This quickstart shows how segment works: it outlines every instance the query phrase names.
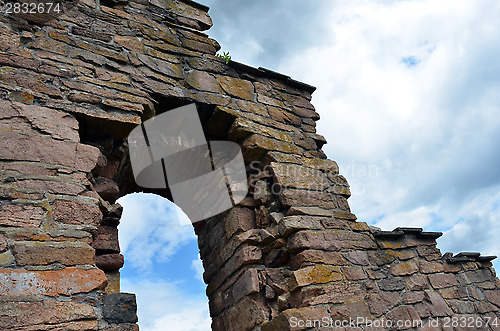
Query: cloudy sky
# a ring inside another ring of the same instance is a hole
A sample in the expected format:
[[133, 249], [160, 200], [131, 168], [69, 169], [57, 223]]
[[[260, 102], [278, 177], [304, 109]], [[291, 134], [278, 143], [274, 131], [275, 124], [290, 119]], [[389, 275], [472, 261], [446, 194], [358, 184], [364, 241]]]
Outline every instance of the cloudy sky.
[[[339, 163], [342, 172], [350, 182], [353, 195], [349, 200], [351, 208], [360, 220], [387, 230], [400, 226], [423, 227], [427, 230], [445, 232], [438, 244], [442, 252], [478, 251], [486, 255], [500, 255], [500, 231], [497, 225], [500, 219], [500, 2], [484, 0], [335, 1], [323, 0], [206, 0], [201, 2], [209, 6], [214, 26], [208, 33], [237, 61], [278, 71], [317, 87], [312, 100], [321, 117], [317, 131], [329, 140], [324, 149], [328, 156]], [[195, 237], [190, 227], [152, 227], [147, 224], [162, 224], [177, 219], [173, 207], [155, 196], [128, 196], [120, 201], [126, 208], [120, 231], [120, 239], [126, 262], [122, 275], [122, 290], [137, 293], [141, 330], [174, 330], [189, 331], [210, 330], [210, 325]]]

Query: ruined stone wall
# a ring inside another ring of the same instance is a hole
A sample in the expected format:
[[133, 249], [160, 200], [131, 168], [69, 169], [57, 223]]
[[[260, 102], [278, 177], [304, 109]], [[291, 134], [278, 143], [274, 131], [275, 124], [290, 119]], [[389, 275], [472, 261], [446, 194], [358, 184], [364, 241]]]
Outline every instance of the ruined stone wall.
[[[365, 317], [358, 329], [371, 329], [367, 323], [373, 319], [423, 321], [426, 330], [446, 327], [445, 317], [468, 318], [465, 328], [449, 322], [449, 329], [496, 329], [493, 324], [500, 315], [500, 286], [489, 258], [475, 253], [441, 254], [435, 244], [440, 234], [402, 227], [386, 233], [356, 221], [348, 206], [349, 187], [334, 161], [328, 160], [320, 148], [326, 140], [315, 132], [315, 122], [319, 117], [310, 102], [314, 88], [274, 72], [216, 58], [218, 44], [202, 32], [212, 25], [206, 7], [188, 0], [138, 1], [82, 1], [65, 14], [48, 21], [34, 18], [30, 21], [0, 16], [0, 330], [137, 330], [134, 295], [119, 292], [119, 270], [122, 266], [117, 229], [123, 208], [114, 202], [123, 195], [144, 190], [135, 185], [128, 156], [127, 135], [137, 124], [163, 112], [195, 101], [207, 138], [239, 142], [248, 170], [250, 193], [239, 205], [219, 216], [194, 224], [198, 237], [214, 330], [294, 330], [318, 328], [305, 320], [340, 321]], [[169, 199], [169, 190], [148, 190]], [[394, 326], [381, 329], [412, 329]]]

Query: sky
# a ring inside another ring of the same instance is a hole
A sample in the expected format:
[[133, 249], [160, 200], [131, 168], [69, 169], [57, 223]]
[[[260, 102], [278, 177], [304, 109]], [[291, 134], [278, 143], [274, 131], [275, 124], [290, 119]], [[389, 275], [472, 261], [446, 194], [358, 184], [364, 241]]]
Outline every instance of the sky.
[[[316, 130], [329, 141], [323, 148], [329, 158], [335, 160], [351, 185], [352, 196], [348, 202], [359, 220], [389, 231], [400, 226], [422, 227], [427, 231], [440, 231], [445, 234], [437, 241], [442, 252], [478, 251], [485, 255], [500, 255], [500, 170], [500, 2], [493, 0], [330, 1], [326, 0], [205, 0], [200, 2], [208, 6], [215, 26], [207, 32], [236, 61], [277, 71], [317, 87], [312, 102], [321, 117]], [[138, 294], [140, 330], [208, 331], [210, 325], [195, 235], [189, 226], [164, 226], [177, 218], [171, 203], [152, 195], [131, 195], [121, 199], [124, 210], [120, 231], [120, 241], [126, 264], [122, 271], [122, 290]]]

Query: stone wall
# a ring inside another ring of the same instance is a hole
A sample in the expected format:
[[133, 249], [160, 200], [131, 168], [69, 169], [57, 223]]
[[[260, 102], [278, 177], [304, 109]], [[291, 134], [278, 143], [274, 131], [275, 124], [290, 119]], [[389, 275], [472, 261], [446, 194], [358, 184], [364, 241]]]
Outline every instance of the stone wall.
[[[492, 257], [483, 257], [476, 253], [440, 254], [435, 241], [441, 234], [403, 227], [387, 233], [358, 222], [348, 207], [349, 186], [335, 162], [327, 159], [320, 147], [327, 141], [315, 131], [315, 123], [319, 118], [310, 102], [314, 88], [278, 73], [216, 58], [219, 45], [202, 32], [212, 26], [207, 7], [188, 0], [138, 1], [101, 1], [83, 0], [70, 11], [52, 20], [0, 17], [0, 329], [6, 330], [137, 330], [134, 295], [119, 292], [119, 270], [123, 264], [117, 229], [123, 209], [114, 201], [128, 193], [143, 191], [133, 181], [126, 138], [131, 129], [155, 115], [195, 101], [207, 138], [238, 142], [242, 149], [249, 178], [249, 195], [237, 206], [223, 214], [195, 224], [203, 266], [214, 330], [294, 330], [318, 328], [305, 320], [340, 321], [364, 317], [359, 329], [372, 330], [368, 322], [376, 319], [421, 321], [427, 330], [445, 327], [447, 317], [453, 329], [496, 329], [492, 324], [500, 315], [500, 285], [491, 264]], [[470, 328], [452, 325], [451, 317], [466, 318]], [[170, 199], [169, 190], [148, 190]], [[412, 329], [394, 326], [381, 329]]]

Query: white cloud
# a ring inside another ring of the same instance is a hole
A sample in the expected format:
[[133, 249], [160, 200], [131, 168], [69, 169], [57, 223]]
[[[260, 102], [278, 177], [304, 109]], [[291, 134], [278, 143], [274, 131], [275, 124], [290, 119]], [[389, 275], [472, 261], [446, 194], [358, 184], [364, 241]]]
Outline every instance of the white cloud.
[[160, 280], [154, 280], [145, 279], [138, 281], [122, 278], [121, 283], [121, 288], [122, 292], [136, 293], [138, 306], [139, 324], [142, 331], [166, 331], [170, 330], [181, 331], [210, 331], [211, 320], [208, 311], [208, 304], [206, 296], [202, 293], [195, 296], [186, 294], [183, 289], [183, 282], [171, 283]]
[[174, 205], [166, 199], [156, 195], [150, 194], [131, 194], [120, 199], [119, 203], [123, 205], [124, 211], [119, 227], [119, 238], [122, 252], [126, 257], [127, 263], [136, 268], [140, 268], [146, 273], [150, 271], [154, 261], [166, 262], [182, 247], [195, 239], [194, 231], [190, 222], [182, 227]]
[[202, 262], [200, 258], [197, 259], [192, 261], [192, 263], [191, 267], [196, 273], [196, 274], [195, 278], [201, 281], [201, 282], [205, 282], [203, 280], [203, 276], [204, 270]]

